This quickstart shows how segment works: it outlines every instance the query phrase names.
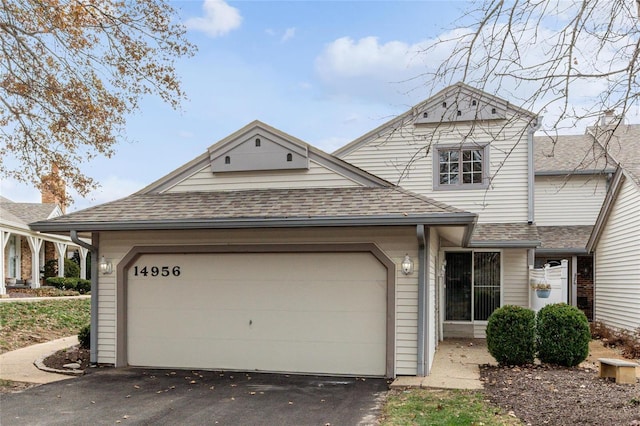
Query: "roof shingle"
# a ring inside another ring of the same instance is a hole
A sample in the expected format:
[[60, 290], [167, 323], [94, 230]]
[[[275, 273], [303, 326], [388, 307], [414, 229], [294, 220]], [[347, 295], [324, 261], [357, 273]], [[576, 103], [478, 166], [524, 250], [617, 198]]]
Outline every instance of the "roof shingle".
[[[448, 216], [459, 214], [466, 216], [475, 216], [464, 211], [422, 196], [397, 188], [384, 188], [351, 187], [347, 188], [319, 188], [233, 191], [225, 192], [196, 192], [135, 194], [126, 198], [76, 212], [47, 221], [47, 231], [54, 227], [58, 230], [68, 229], [79, 224], [92, 224], [99, 228], [99, 224], [151, 223], [218, 220], [260, 220], [297, 218], [302, 219], [348, 217], [405, 216], [420, 215], [439, 215]], [[34, 224], [37, 229], [42, 227]]]

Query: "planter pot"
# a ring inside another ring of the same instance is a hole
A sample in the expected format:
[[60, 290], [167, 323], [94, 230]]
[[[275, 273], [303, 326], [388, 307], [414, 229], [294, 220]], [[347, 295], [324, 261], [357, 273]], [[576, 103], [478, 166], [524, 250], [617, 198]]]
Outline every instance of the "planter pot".
[[551, 290], [549, 289], [537, 289], [536, 292], [537, 297], [542, 298], [549, 298]]

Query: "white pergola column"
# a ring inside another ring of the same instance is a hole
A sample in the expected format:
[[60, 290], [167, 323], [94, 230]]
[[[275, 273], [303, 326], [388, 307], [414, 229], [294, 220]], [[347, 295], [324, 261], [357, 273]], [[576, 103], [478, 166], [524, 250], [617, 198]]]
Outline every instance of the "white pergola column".
[[82, 279], [86, 279], [87, 275], [86, 261], [87, 259], [88, 251], [87, 249], [83, 247], [79, 247], [80, 263], [80, 278]]
[[0, 231], [0, 246], [1, 250], [0, 261], [0, 296], [6, 295], [5, 274], [5, 263], [6, 247], [8, 243], [10, 236], [10, 232]]
[[56, 251], [58, 256], [58, 277], [64, 277], [64, 262], [66, 254], [67, 247], [66, 243], [59, 242], [55, 242]]
[[44, 239], [32, 236], [26, 236], [31, 250], [32, 256], [32, 288], [40, 288], [40, 251], [42, 247]]

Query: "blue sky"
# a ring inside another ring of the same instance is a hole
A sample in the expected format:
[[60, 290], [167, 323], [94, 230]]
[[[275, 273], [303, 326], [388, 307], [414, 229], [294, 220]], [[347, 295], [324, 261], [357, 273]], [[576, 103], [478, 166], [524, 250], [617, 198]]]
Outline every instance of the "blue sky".
[[[179, 61], [177, 70], [189, 98], [180, 111], [175, 111], [156, 98], [145, 98], [140, 110], [128, 118], [127, 132], [131, 142], [122, 142], [116, 148], [116, 154], [110, 159], [97, 159], [84, 167], [85, 171], [103, 186], [85, 199], [71, 193], [76, 201], [70, 210], [76, 210], [129, 195], [204, 152], [209, 146], [255, 119], [260, 120], [328, 152], [332, 151], [408, 109], [442, 87], [433, 87], [420, 75], [437, 65], [443, 58], [419, 53], [424, 45], [453, 27], [466, 5], [463, 1], [250, 1], [194, 0], [173, 2], [188, 30], [189, 39], [200, 48], [195, 57]], [[39, 193], [34, 189], [5, 179], [0, 184], [1, 195], [18, 202], [39, 202]]]

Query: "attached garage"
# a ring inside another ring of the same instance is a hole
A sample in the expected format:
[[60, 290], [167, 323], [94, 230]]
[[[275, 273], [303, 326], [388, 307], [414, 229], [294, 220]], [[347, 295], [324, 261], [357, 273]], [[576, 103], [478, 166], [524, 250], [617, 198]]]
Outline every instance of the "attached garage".
[[83, 245], [92, 255], [92, 305], [91, 362], [119, 367], [129, 366], [257, 371], [367, 376], [425, 375], [428, 371], [436, 343], [436, 297], [427, 287], [434, 288], [437, 235], [430, 233], [431, 226], [446, 226], [458, 244], [469, 239], [477, 216], [405, 190], [257, 121], [211, 146], [205, 153], [129, 197], [31, 225], [37, 231], [69, 233], [76, 240], [79, 234], [92, 237], [92, 245]]
[[133, 366], [174, 367], [257, 371], [267, 371], [384, 376], [386, 372], [387, 271], [384, 265], [369, 252], [349, 253], [266, 253], [142, 254], [128, 267], [127, 298], [127, 333], [128, 363]]

